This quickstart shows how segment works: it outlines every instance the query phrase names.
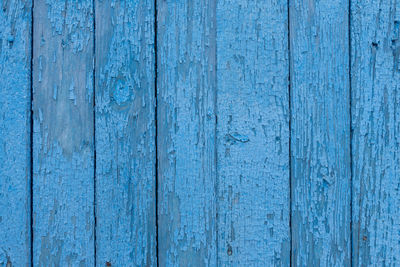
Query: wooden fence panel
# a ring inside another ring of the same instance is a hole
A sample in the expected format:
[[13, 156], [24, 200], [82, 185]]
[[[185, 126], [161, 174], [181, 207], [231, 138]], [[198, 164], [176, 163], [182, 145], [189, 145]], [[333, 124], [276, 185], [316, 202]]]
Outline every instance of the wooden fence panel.
[[218, 157], [217, 161], [218, 183], [218, 247], [219, 265], [224, 266], [288, 266], [290, 260], [289, 195], [289, 101], [288, 72], [289, 68], [288, 53], [288, 18], [287, 1], [217, 0], [216, 14], [217, 42], [217, 122]]
[[0, 0], [0, 266], [351, 266], [400, 265], [400, 149], [398, 137], [400, 129], [400, 0], [288, 0], [253, 1], [249, 0], [80, 0], [33, 1], [29, 0]]
[[30, 266], [31, 240], [30, 226], [31, 208], [30, 210], [31, 154], [30, 137], [31, 129], [30, 125], [31, 69], [31, 1], [22, 1], [18, 0], [10, 1], [1, 0], [0, 5], [0, 266]]
[[351, 185], [350, 122], [349, 39], [349, 6], [347, 0], [327, 1], [292, 0], [290, 6], [291, 102], [291, 145], [292, 201], [292, 265], [297, 266], [350, 266]]
[[159, 262], [160, 266], [216, 266], [216, 213], [215, 126], [216, 117], [215, 110], [215, 11], [213, 0], [189, 1], [184, 0], [176, 1], [158, 1], [157, 7], [158, 11], [158, 42], [158, 109], [158, 206]]
[[352, 120], [353, 136], [352, 140], [353, 176], [353, 266], [400, 266], [400, 261], [400, 179], [400, 154], [399, 145], [400, 123], [400, 0], [384, 1], [361, 1], [351, 0], [351, 20]]
[[156, 159], [155, 138], [155, 85], [154, 26], [154, 0], [116, 1], [104, 1], [96, 0], [95, 12], [96, 20], [96, 66], [95, 85], [96, 119], [95, 123], [96, 149], [96, 246], [97, 265], [102, 266], [156, 266], [156, 242], [155, 163]]
[[57, 1], [35, 1], [33, 13], [34, 28], [33, 35], [33, 182], [33, 266], [90, 266], [94, 264], [94, 178], [93, 93], [93, 29], [93, 11], [92, 0], [70, 1], [55, 0]]

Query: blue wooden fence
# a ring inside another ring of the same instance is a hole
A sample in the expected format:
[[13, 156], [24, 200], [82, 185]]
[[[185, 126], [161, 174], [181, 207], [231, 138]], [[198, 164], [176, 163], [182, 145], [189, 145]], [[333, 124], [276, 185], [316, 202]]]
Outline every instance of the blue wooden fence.
[[400, 266], [400, 0], [108, 0], [0, 0], [0, 266], [345, 266]]

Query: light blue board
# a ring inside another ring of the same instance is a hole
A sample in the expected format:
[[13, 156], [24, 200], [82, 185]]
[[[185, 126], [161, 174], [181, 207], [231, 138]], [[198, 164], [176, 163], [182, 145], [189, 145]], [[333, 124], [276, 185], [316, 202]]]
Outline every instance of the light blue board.
[[154, 5], [154, 0], [120, 1], [96, 1], [95, 9], [96, 23], [96, 74], [95, 78], [96, 98], [96, 201], [96, 254], [98, 266], [132, 266], [156, 266], [156, 242], [155, 163], [156, 159], [155, 140], [155, 98]]
[[30, 183], [31, 179], [30, 172], [30, 79], [31, 53], [31, 1], [12, 1], [0, 0], [0, 7], [0, 266], [30, 266]]
[[353, 137], [352, 141], [353, 161], [353, 266], [400, 266], [400, 149], [399, 145], [400, 121], [400, 0], [379, 0], [361, 1], [351, 0], [351, 21], [352, 119]]
[[168, 0], [157, 2], [158, 34], [157, 38], [158, 50], [158, 105], [157, 109], [158, 121], [158, 232], [159, 266], [215, 266], [217, 261], [216, 240], [216, 177], [215, 124], [216, 120], [215, 105], [215, 66], [215, 1], [211, 0], [194, 1], [190, 0]]
[[92, 1], [54, 0], [56, 1], [35, 1], [33, 15], [34, 26], [33, 63], [33, 205], [33, 266], [92, 266], [94, 262], [94, 163], [93, 108], [93, 70], [94, 66], [93, 49], [93, 10]]
[[218, 182], [218, 259], [220, 266], [289, 266], [290, 260], [289, 195], [289, 139], [288, 34], [287, 1], [268, 0], [264, 1], [240, 0], [222, 0], [217, 2], [216, 13], [217, 45], [217, 110], [218, 120], [217, 124], [218, 156], [217, 162]]
[[313, 0], [291, 0], [290, 5], [290, 35], [291, 117], [291, 148], [292, 236], [292, 266], [350, 266], [350, 232], [351, 214], [350, 129], [349, 33], [349, 4], [347, 0], [332, 1], [328, 0], [317, 1]]

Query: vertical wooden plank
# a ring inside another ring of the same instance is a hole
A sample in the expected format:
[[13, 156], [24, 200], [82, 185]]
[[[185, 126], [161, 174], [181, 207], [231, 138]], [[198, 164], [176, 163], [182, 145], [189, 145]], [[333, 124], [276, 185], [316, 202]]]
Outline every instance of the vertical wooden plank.
[[290, 257], [289, 216], [289, 144], [288, 49], [287, 1], [270, 0], [266, 1], [236, 0], [218, 0], [216, 15], [217, 21], [217, 99], [218, 121], [217, 125], [218, 147], [218, 191], [219, 211], [218, 230], [219, 262], [221, 266], [289, 266]]
[[77, 1], [35, 1], [34, 9], [33, 80], [33, 120], [34, 125], [33, 142], [33, 232], [34, 266], [89, 266], [94, 264], [94, 181], [93, 118], [93, 13], [92, 1], [87, 0]]
[[394, 0], [387, 1], [375, 0], [365, 1], [351, 0], [351, 19], [352, 89], [352, 119], [353, 137], [352, 141], [353, 165], [353, 266], [400, 266], [400, 192], [400, 152], [399, 148], [400, 118], [400, 0]]
[[159, 261], [160, 266], [216, 266], [216, 205], [215, 188], [216, 182], [215, 159], [215, 21], [215, 4], [213, 0], [190, 1], [168, 1], [158, 1], [158, 151], [159, 173], [158, 193]]
[[349, 5], [347, 0], [334, 1], [292, 0], [290, 6], [291, 98], [291, 125], [292, 199], [292, 262], [294, 266], [350, 266], [350, 232], [351, 214], [350, 201], [351, 196], [350, 147], [349, 70], [349, 30], [348, 25]]
[[0, 0], [0, 134], [0, 245], [0, 266], [30, 266], [30, 180], [30, 94], [31, 46], [31, 1], [21, 1], [17, 0], [11, 1]]
[[155, 140], [155, 109], [154, 26], [154, 0], [116, 1], [108, 0], [104, 1], [96, 0], [96, 91], [96, 209], [97, 223], [96, 232], [97, 262], [98, 266], [106, 266], [107, 262], [114, 266], [156, 266], [156, 242], [155, 163], [156, 159]]

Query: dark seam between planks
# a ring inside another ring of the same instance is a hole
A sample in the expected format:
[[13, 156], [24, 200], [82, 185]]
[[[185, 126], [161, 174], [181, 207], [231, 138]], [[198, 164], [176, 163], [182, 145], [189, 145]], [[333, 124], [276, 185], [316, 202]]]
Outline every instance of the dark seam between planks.
[[154, 76], [154, 90], [155, 104], [154, 108], [155, 112], [154, 118], [155, 122], [154, 121], [155, 127], [155, 225], [156, 247], [156, 266], [159, 266], [159, 249], [158, 242], [159, 244], [158, 225], [158, 111], [157, 113], [158, 107], [158, 85], [157, 87], [158, 79], [158, 57], [157, 34], [158, 23], [157, 16], [158, 12], [157, 5], [157, 0], [154, 0]]
[[351, 51], [351, 44], [352, 46], [351, 39], [351, 0], [348, 0], [348, 52], [349, 56], [348, 61], [349, 66], [348, 69], [349, 75], [348, 73], [349, 85], [349, 130], [350, 140], [349, 144], [350, 162], [350, 266], [353, 267], [353, 151], [352, 142], [353, 138], [352, 123], [352, 83], [351, 74], [352, 76], [351, 59], [352, 56]]
[[97, 201], [96, 196], [97, 191], [96, 184], [96, 169], [97, 165], [96, 154], [96, 112], [96, 97], [95, 99], [96, 93], [96, 19], [95, 4], [95, 0], [92, 1], [93, 17], [93, 77], [92, 81], [93, 93], [93, 146], [93, 159], [94, 161], [93, 166], [94, 172], [93, 170], [94, 176], [93, 175], [94, 182], [93, 205], [94, 227], [94, 266], [97, 266], [97, 222], [96, 205]]
[[31, 5], [31, 11], [30, 40], [30, 69], [30, 112], [29, 110], [30, 118], [30, 156], [30, 170], [29, 168], [30, 176], [30, 205], [30, 266], [33, 267], [33, 41], [34, 19], [33, 14], [34, 4], [34, 0], [32, 0]]
[[218, 59], [217, 54], [217, 22], [216, 18], [217, 14], [217, 5], [216, 1], [213, 1], [214, 5], [213, 15], [214, 39], [214, 50], [215, 48], [214, 54], [215, 58], [214, 59], [214, 155], [215, 177], [215, 193], [214, 191], [215, 197], [215, 230], [216, 234], [215, 238], [216, 246], [216, 265], [219, 266], [219, 209], [220, 211], [219, 202], [219, 184], [218, 161], [218, 140], [217, 136], [218, 132], [218, 94], [217, 63]]
[[292, 242], [292, 163], [291, 156], [292, 158], [291, 143], [291, 122], [292, 118], [291, 101], [291, 61], [290, 38], [290, 0], [287, 0], [287, 24], [288, 46], [288, 52], [287, 50], [288, 58], [288, 106], [289, 120], [288, 124], [289, 130], [289, 140], [288, 144], [289, 154], [288, 152], [289, 157], [288, 162], [289, 160], [289, 232], [290, 248], [289, 263], [292, 267], [292, 255], [293, 257], [292, 250], [293, 245]]

